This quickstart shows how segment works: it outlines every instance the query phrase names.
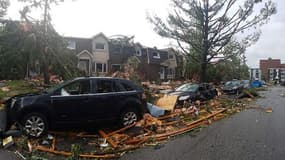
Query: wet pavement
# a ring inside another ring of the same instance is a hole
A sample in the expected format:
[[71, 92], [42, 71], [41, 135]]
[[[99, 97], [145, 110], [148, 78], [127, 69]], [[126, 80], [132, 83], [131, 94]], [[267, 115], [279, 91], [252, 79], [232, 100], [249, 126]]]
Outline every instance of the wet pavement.
[[280, 94], [285, 93], [285, 87], [274, 87], [269, 89], [269, 91], [263, 92], [266, 98], [262, 98], [258, 99], [256, 105], [259, 106], [273, 109], [273, 113], [267, 113], [262, 110], [254, 109], [245, 110], [228, 118], [226, 118], [214, 123], [200, 132], [195, 136], [187, 134], [176, 138], [160, 147], [148, 147], [134, 151], [123, 156], [120, 160], [149, 160], [153, 159], [158, 160], [181, 160], [185, 159], [198, 160], [279, 160], [285, 158], [285, 97], [280, 96]]

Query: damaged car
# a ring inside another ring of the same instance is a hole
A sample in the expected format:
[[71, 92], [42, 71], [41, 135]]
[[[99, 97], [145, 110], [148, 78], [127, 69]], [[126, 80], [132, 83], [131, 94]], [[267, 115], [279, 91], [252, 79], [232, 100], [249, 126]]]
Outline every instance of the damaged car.
[[177, 95], [178, 97], [177, 102], [177, 106], [184, 106], [184, 103], [187, 102], [192, 103], [196, 101], [197, 100], [203, 101], [211, 99], [217, 96], [217, 90], [211, 85], [207, 83], [196, 84], [190, 83], [186, 83], [188, 84], [184, 84], [178, 87], [173, 91], [167, 94], [172, 95]]
[[244, 85], [242, 81], [238, 80], [233, 80], [231, 81], [227, 81], [222, 87], [222, 91], [227, 94], [237, 94], [241, 93], [244, 88]]
[[41, 93], [35, 94], [28, 94], [20, 95], [10, 98], [6, 103], [7, 121], [8, 127], [17, 122], [29, 136], [38, 137], [46, 133], [50, 129], [56, 128], [57, 126], [66, 124], [71, 125], [75, 124], [77, 125], [95, 123], [93, 124], [109, 121], [119, 122], [122, 126], [126, 126], [138, 121], [146, 111], [146, 106], [145, 97], [142, 89], [129, 80], [114, 78], [90, 77], [83, 77], [62, 83]]

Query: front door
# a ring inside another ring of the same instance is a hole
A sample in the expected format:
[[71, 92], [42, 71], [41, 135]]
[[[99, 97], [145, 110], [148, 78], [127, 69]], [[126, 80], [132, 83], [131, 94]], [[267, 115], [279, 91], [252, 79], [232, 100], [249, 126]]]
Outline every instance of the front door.
[[78, 66], [80, 70], [86, 71], [84, 72], [89, 75], [90, 73], [90, 60], [88, 59], [80, 59], [79, 62]]
[[160, 69], [160, 79], [164, 80], [165, 78], [165, 69], [166, 68], [162, 67]]

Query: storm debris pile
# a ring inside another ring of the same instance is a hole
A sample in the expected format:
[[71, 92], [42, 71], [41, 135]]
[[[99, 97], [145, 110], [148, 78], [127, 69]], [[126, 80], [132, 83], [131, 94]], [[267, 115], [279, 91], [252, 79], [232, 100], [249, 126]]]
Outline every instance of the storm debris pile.
[[[193, 107], [177, 109], [163, 116], [157, 118], [152, 116], [149, 114], [145, 114], [141, 120], [129, 126], [116, 130], [104, 129], [98, 130], [98, 133], [74, 132], [49, 132], [48, 136], [43, 139], [30, 139], [28, 143], [31, 145], [31, 151], [38, 151], [61, 155], [64, 156], [72, 156], [72, 150], [62, 146], [62, 143], [69, 141], [79, 144], [80, 148], [79, 157], [86, 158], [103, 158], [101, 159], [116, 158], [122, 156], [125, 152], [142, 147], [142, 146], [162, 143], [177, 135], [185, 133], [199, 127], [208, 125], [215, 121], [223, 118], [227, 116], [227, 108], [223, 107], [221, 103], [214, 100], [204, 105], [198, 106], [195, 110]], [[199, 115], [195, 114], [196, 111], [199, 107]], [[207, 107], [211, 107], [207, 111]]]

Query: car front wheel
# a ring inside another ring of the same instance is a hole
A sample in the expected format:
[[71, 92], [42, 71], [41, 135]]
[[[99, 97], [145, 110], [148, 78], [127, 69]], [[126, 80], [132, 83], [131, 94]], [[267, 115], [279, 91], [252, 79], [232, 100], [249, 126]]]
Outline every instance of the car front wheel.
[[121, 121], [120, 119], [122, 126], [127, 126], [132, 124], [139, 120], [139, 117], [137, 111], [134, 109], [129, 109], [125, 110], [123, 113], [122, 111], [121, 117]]
[[39, 113], [31, 113], [27, 115], [26, 115], [23, 120], [22, 122], [23, 128], [27, 135], [33, 137], [38, 137], [42, 136], [47, 130], [48, 128], [47, 118], [46, 120], [45, 116]]

